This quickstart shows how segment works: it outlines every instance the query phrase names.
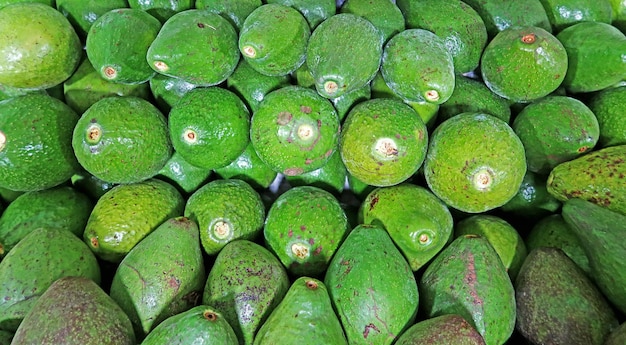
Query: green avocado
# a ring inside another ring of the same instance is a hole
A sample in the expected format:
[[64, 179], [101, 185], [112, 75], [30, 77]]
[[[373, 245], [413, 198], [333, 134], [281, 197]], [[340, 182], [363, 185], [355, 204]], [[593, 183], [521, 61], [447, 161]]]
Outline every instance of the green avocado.
[[335, 310], [343, 326], [349, 344], [392, 344], [404, 330], [414, 323], [418, 311], [419, 295], [416, 279], [407, 261], [397, 248], [388, 234], [381, 226], [372, 224], [360, 224], [353, 229], [333, 257], [326, 272], [324, 282], [327, 287]]
[[454, 314], [446, 314], [417, 322], [404, 332], [397, 340], [396, 345], [408, 345], [425, 344], [434, 345], [438, 344], [471, 345], [486, 345], [482, 337], [471, 324], [466, 321], [462, 316]]
[[582, 22], [573, 25], [561, 31], [556, 37], [563, 45], [567, 54], [569, 62], [563, 85], [569, 93], [584, 93], [602, 90], [626, 80], [626, 61], [623, 56], [626, 49], [626, 35], [618, 29], [610, 24], [599, 22]]
[[561, 31], [568, 27], [581, 22], [600, 22], [610, 24], [612, 19], [612, 8], [610, 0], [539, 0], [544, 8], [550, 22], [555, 32]]
[[63, 102], [44, 93], [28, 93], [28, 94], [11, 98], [0, 103], [0, 163], [0, 187], [15, 191], [31, 191], [47, 189], [61, 184], [69, 180], [72, 175], [80, 169], [77, 159], [71, 145], [72, 132], [79, 118], [75, 111]]
[[606, 299], [592, 282], [577, 265], [558, 248], [540, 247], [531, 251], [524, 262], [515, 283], [515, 287], [517, 314], [516, 330], [526, 339], [535, 344], [579, 344], [602, 345], [607, 336], [618, 324], [616, 317]]
[[31, 232], [40, 227], [48, 227], [68, 231], [79, 237], [81, 237], [93, 206], [92, 202], [88, 196], [69, 186], [59, 186], [39, 191], [27, 192], [21, 195], [8, 205], [0, 217], [0, 258], [4, 256], [22, 239]]
[[442, 104], [452, 96], [455, 80], [453, 56], [448, 50], [444, 39], [432, 32], [424, 29], [406, 29], [392, 37], [385, 45], [380, 69], [384, 80], [391, 90], [403, 100], [417, 102], [424, 101], [436, 104]]
[[149, 43], [149, 47], [143, 55], [144, 61], [155, 71], [165, 75], [182, 79], [187, 82], [200, 86], [210, 86], [222, 83], [235, 69], [240, 59], [240, 55], [237, 45], [237, 32], [228, 20], [217, 14], [207, 10], [191, 9], [176, 14], [167, 20], [160, 29], [157, 36]]
[[289, 272], [297, 276], [318, 276], [324, 273], [331, 259], [349, 231], [348, 221], [345, 212], [334, 195], [318, 187], [310, 186], [300, 186], [289, 189], [278, 197], [271, 206], [267, 215], [263, 231], [266, 245], [273, 251]]
[[600, 132], [599, 143], [602, 147], [626, 144], [626, 117], [622, 116], [624, 104], [626, 104], [626, 85], [616, 87], [611, 87], [602, 90], [596, 93], [592, 96], [587, 104], [596, 117], [599, 125]]
[[626, 322], [623, 322], [620, 326], [614, 329], [609, 335], [606, 339], [604, 345], [620, 345], [626, 343]]
[[[256, 243], [243, 239], [229, 242], [218, 254], [208, 275], [204, 289], [202, 300], [203, 304], [215, 306], [218, 310], [222, 310], [224, 317], [232, 327], [240, 340], [240, 344], [252, 345], [254, 336], [286, 294], [290, 284], [289, 278], [285, 269], [278, 259], [266, 248]], [[282, 327], [278, 327], [282, 331]]]
[[269, 188], [271, 184], [276, 178], [278, 174], [260, 159], [251, 143], [249, 143], [242, 154], [226, 166], [212, 170], [223, 179], [239, 179], [244, 181], [251, 185], [256, 190], [263, 190]]
[[199, 240], [198, 224], [188, 218], [177, 216], [164, 222], [132, 248], [119, 264], [113, 277], [109, 294], [128, 316], [133, 324], [137, 338], [141, 339], [157, 325], [167, 318], [185, 311], [195, 306], [201, 295], [205, 279], [205, 267]]
[[127, 0], [55, 0], [56, 8], [67, 18], [74, 28], [80, 39], [84, 42], [90, 28], [98, 17], [112, 10], [120, 8], [128, 8], [129, 4]]
[[552, 27], [545, 10], [540, 0], [508, 1], [510, 0], [462, 0], [476, 10], [483, 20], [487, 30], [489, 38], [493, 38], [497, 33], [513, 26], [534, 26], [539, 27], [549, 32], [552, 32]]
[[284, 176], [291, 187], [296, 186], [309, 185], [321, 188], [334, 194], [334, 195], [338, 195], [343, 191], [346, 181], [347, 171], [340, 154], [336, 151], [329, 159], [325, 165], [318, 169], [309, 172], [294, 176]]
[[339, 9], [339, 13], [351, 13], [363, 17], [372, 23], [383, 35], [383, 41], [386, 42], [394, 35], [405, 29], [405, 19], [403, 13], [397, 5], [395, 1], [381, 0], [348, 0], [343, 3]]
[[277, 89], [290, 85], [290, 77], [286, 75], [282, 76], [271, 76], [265, 75], [257, 71], [244, 59], [240, 59], [239, 64], [231, 75], [227, 78], [226, 83], [227, 88], [237, 94], [246, 104], [251, 113], [255, 113], [260, 104], [268, 93]]
[[255, 9], [265, 3], [261, 0], [239, 0], [235, 1], [231, 0], [195, 0], [195, 9], [205, 9], [211, 12], [219, 14], [229, 21], [237, 31], [239, 31], [248, 15]]
[[278, 4], [290, 6], [298, 10], [307, 20], [311, 29], [315, 29], [320, 24], [327, 19], [336, 14], [336, 0], [317, 0], [313, 1], [309, 0], [266, 0], [265, 2], [269, 4]]
[[0, 287], [0, 329], [16, 331], [23, 319], [34, 307], [39, 299], [51, 285], [55, 281], [61, 277], [70, 276], [83, 277], [93, 280], [96, 284], [100, 284], [101, 278], [100, 266], [92, 251], [78, 238], [68, 231], [60, 231], [56, 228], [48, 227], [40, 227], [26, 235], [0, 262], [0, 279], [3, 283]]
[[514, 332], [516, 316], [515, 293], [512, 282], [502, 261], [493, 247], [486, 238], [475, 235], [463, 235], [458, 237], [443, 250], [435, 258], [426, 268], [419, 283], [420, 292], [422, 296], [422, 308], [428, 318], [434, 317], [446, 314], [458, 314], [471, 324], [483, 337], [486, 345], [493, 345], [504, 344]]
[[626, 145], [619, 145], [600, 149], [566, 162], [561, 163], [551, 170], [547, 180], [547, 191], [560, 201], [576, 198], [584, 199], [622, 214], [626, 214], [626, 171]]
[[321, 23], [313, 32], [309, 38], [306, 57], [306, 63], [315, 81], [315, 85], [319, 94], [327, 98], [336, 98], [343, 94], [363, 87], [373, 79], [379, 68], [382, 56], [383, 46], [383, 37], [381, 33], [373, 24], [363, 17], [348, 13], [341, 13], [332, 16]]
[[171, 109], [180, 98], [189, 91], [197, 87], [197, 85], [188, 82], [182, 79], [168, 76], [158, 73], [150, 79], [148, 83], [154, 100], [153, 104], [157, 106], [161, 112], [168, 115]]
[[626, 254], [626, 248], [622, 240], [626, 234], [626, 215], [618, 213], [604, 207], [582, 199], [575, 198], [565, 202], [562, 211], [562, 216], [568, 226], [579, 240], [589, 260], [590, 276], [603, 294], [620, 312], [626, 313], [626, 273], [623, 267], [623, 261]]
[[41, 296], [33, 306], [33, 311], [27, 315], [15, 334], [12, 345], [27, 345], [31, 344], [46, 345], [69, 344], [96, 345], [106, 344], [127, 345], [133, 345], [137, 343], [129, 318], [106, 292], [95, 282], [87, 277], [68, 276], [56, 280]]
[[188, 163], [179, 153], [175, 152], [155, 177], [166, 181], [177, 187], [182, 194], [187, 197], [198, 189], [209, 180], [212, 173], [210, 169], [201, 168]]
[[91, 213], [83, 234], [83, 239], [97, 256], [103, 260], [115, 263], [119, 263], [130, 250], [145, 237], [168, 219], [174, 217], [182, 215], [185, 203], [181, 194], [172, 184], [156, 179], [150, 179], [145, 181], [131, 184], [121, 184], [114, 187], [107, 192], [98, 200]]
[[460, 0], [422, 0], [418, 1], [400, 0], [396, 2], [404, 14], [407, 28], [417, 28], [431, 31], [443, 40], [446, 48], [453, 58], [455, 72], [459, 74], [474, 71], [479, 65], [482, 52], [488, 40], [487, 30], [482, 18], [472, 7]]
[[260, 328], [254, 339], [254, 345], [272, 345], [277, 344], [286, 345], [291, 344], [296, 345], [302, 343], [302, 339], [310, 339], [319, 344], [334, 345], [348, 345], [340, 322], [334, 310], [327, 288], [322, 281], [308, 277], [300, 277], [293, 282], [280, 304], [272, 311], [267, 320]]
[[203, 344], [209, 341], [214, 344], [229, 345], [239, 345], [237, 337], [232, 328], [219, 310], [207, 305], [199, 305], [190, 309], [170, 317], [157, 326], [141, 343], [141, 345], [160, 345], [183, 344]]
[[108, 11], [94, 21], [87, 34], [85, 50], [88, 58], [93, 66], [105, 80], [129, 84], [138, 84], [148, 81], [155, 73], [146, 60], [146, 54], [150, 45], [161, 29], [161, 24], [158, 19], [139, 9], [119, 8]]
[[243, 57], [253, 69], [264, 75], [273, 76], [285, 76], [291, 73], [301, 66], [305, 62], [307, 45], [311, 31], [305, 18], [295, 9], [288, 6], [276, 4], [265, 4], [255, 9], [245, 20], [239, 34], [238, 46]]

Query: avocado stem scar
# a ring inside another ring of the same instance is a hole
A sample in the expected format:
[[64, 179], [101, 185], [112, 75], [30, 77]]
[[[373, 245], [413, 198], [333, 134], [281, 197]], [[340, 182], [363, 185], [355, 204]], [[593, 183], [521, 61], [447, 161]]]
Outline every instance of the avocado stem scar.
[[188, 129], [184, 131], [183, 136], [183, 140], [188, 143], [191, 144], [196, 143], [197, 141], [197, 136], [196, 132], [190, 129]]
[[250, 58], [255, 58], [257, 54], [257, 52], [252, 46], [248, 45], [247, 45], [242, 48], [242, 52], [245, 53], [243, 54]]
[[307, 140], [311, 138], [314, 134], [314, 130], [312, 126], [309, 124], [300, 124], [297, 129], [297, 133], [298, 137], [302, 140]]
[[6, 143], [7, 139], [5, 134], [1, 131], [0, 132], [0, 151], [2, 151], [6, 145]]
[[301, 243], [295, 243], [291, 245], [291, 249], [292, 253], [299, 259], [303, 260], [309, 257], [309, 247]]
[[165, 62], [161, 61], [154, 61], [154, 63], [153, 64], [157, 71], [162, 72], [166, 72], [169, 68], [169, 67]]
[[531, 33], [529, 34], [525, 34], [527, 35], [522, 36], [521, 41], [526, 44], [531, 44], [535, 42], [536, 38], [535, 34]]
[[439, 100], [440, 98], [440, 97], [439, 93], [435, 90], [429, 90], [425, 92], [425, 99], [431, 102], [435, 102]]
[[102, 132], [101, 127], [97, 124], [95, 123], [90, 125], [87, 129], [87, 142], [91, 144], [95, 144], [99, 142], [101, 138]]
[[316, 290], [318, 288], [318, 284], [314, 281], [311, 280], [307, 280], [305, 283], [307, 288], [311, 290]]
[[324, 92], [329, 95], [333, 95], [337, 93], [339, 87], [337, 83], [336, 82], [331, 80], [332, 81], [326, 81], [323, 86], [324, 86]]
[[222, 239], [226, 239], [230, 237], [232, 229], [229, 223], [223, 220], [221, 220], [216, 222], [213, 226], [213, 232], [216, 236], [217, 238]]
[[116, 78], [117, 76], [118, 71], [113, 67], [111, 66], [105, 66], [103, 69], [103, 73], [104, 77], [111, 80]]
[[211, 321], [216, 321], [217, 319], [218, 318], [216, 313], [210, 310], [206, 310], [203, 312], [203, 316], [206, 320]]
[[398, 151], [397, 146], [394, 140], [387, 138], [381, 138], [376, 142], [375, 147], [376, 152], [380, 154], [385, 157], [391, 157], [396, 156], [398, 155]]
[[426, 234], [424, 233], [420, 235], [418, 241], [419, 239], [420, 244], [425, 244], [429, 242], [430, 241], [430, 237]]
[[488, 188], [492, 185], [493, 181], [493, 175], [491, 171], [487, 169], [481, 169], [472, 176], [472, 182], [475, 188], [479, 190], [484, 190]]

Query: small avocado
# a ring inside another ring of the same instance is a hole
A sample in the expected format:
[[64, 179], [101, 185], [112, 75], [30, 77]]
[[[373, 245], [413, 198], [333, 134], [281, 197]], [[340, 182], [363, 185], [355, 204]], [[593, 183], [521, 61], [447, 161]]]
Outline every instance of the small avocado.
[[128, 317], [110, 296], [95, 282], [87, 277], [70, 276], [55, 280], [46, 291], [42, 294], [17, 330], [11, 345], [28, 345], [32, 344], [45, 345], [69, 344], [94, 345], [108, 344], [125, 345], [136, 345], [136, 340], [131, 323]]
[[395, 1], [381, 0], [349, 0], [344, 2], [339, 8], [339, 13], [351, 13], [362, 17], [370, 21], [383, 35], [383, 42], [387, 42], [391, 37], [405, 29], [405, 17]]
[[563, 218], [570, 229], [579, 239], [582, 247], [589, 260], [591, 278], [610, 302], [622, 313], [626, 313], [626, 272], [623, 259], [626, 254], [626, 247], [623, 241], [626, 231], [626, 215], [615, 212], [600, 205], [582, 199], [574, 198], [565, 202], [561, 213]]
[[100, 74], [106, 80], [122, 83], [133, 84], [146, 82], [156, 73], [146, 61], [146, 54], [150, 45], [161, 29], [160, 21], [141, 9], [119, 8], [108, 11], [96, 19], [88, 31], [85, 48], [87, 56], [93, 66]]
[[219, 310], [207, 305], [199, 305], [170, 317], [162, 322], [152, 331], [148, 335], [141, 343], [141, 345], [161, 345], [184, 344], [204, 344], [239, 345], [237, 337], [232, 328]]
[[174, 151], [174, 153], [155, 177], [166, 181], [177, 187], [182, 194], [187, 197], [198, 189], [208, 181], [212, 173], [211, 169], [201, 168], [193, 165], [186, 161], [178, 152]]
[[141, 339], [166, 318], [185, 311], [195, 306], [201, 295], [205, 278], [205, 268], [199, 240], [198, 224], [187, 218], [178, 216], [168, 219], [133, 247], [120, 263], [113, 277], [109, 294], [129, 317], [133, 325], [137, 338]]
[[526, 339], [535, 344], [579, 344], [602, 345], [610, 332], [618, 323], [613, 311], [605, 298], [593, 283], [575, 263], [558, 248], [539, 247], [531, 251], [524, 262], [515, 283], [515, 287], [517, 314], [516, 330]]
[[277, 344], [286, 345], [290, 344], [297, 345], [302, 343], [302, 339], [307, 339], [319, 344], [336, 345], [348, 345], [340, 322], [334, 310], [327, 288], [322, 281], [312, 278], [303, 276], [296, 279], [290, 287], [282, 301], [272, 311], [268, 318], [260, 328], [254, 339], [254, 345], [272, 345]]
[[551, 214], [557, 211], [561, 206], [561, 202], [549, 193], [546, 186], [547, 176], [538, 174], [527, 170], [527, 171], [517, 192], [509, 201], [500, 207], [500, 210], [505, 212], [505, 215], [523, 219], [526, 217], [533, 218], [537, 218]]
[[236, 1], [228, 0], [195, 0], [195, 8], [198, 9], [207, 10], [213, 13], [216, 13], [222, 16], [230, 22], [237, 31], [239, 31], [248, 15], [255, 9], [265, 3], [261, 0], [240, 0]]
[[240, 55], [237, 45], [237, 32], [230, 22], [221, 16], [208, 10], [190, 9], [175, 14], [165, 22], [158, 32], [157, 36], [152, 40], [143, 56], [149, 67], [155, 71], [165, 75], [182, 79], [187, 82], [200, 86], [212, 86], [222, 83], [235, 69], [240, 59]]
[[128, 252], [147, 235], [168, 219], [174, 217], [182, 215], [184, 207], [184, 199], [176, 187], [164, 181], [156, 179], [151, 179], [137, 183], [116, 185], [98, 200], [90, 215], [83, 234], [83, 239], [98, 257], [109, 262], [119, 263]]
[[405, 30], [395, 35], [385, 44], [380, 69], [384, 81], [395, 94], [404, 100], [415, 102], [424, 101], [440, 105], [450, 98], [453, 92], [455, 80], [453, 55], [447, 50], [445, 40], [432, 32], [424, 29], [415, 28]]
[[602, 90], [626, 80], [626, 64], [623, 55], [626, 50], [626, 35], [618, 29], [610, 24], [599, 22], [580, 22], [562, 30], [556, 37], [563, 45], [568, 57], [569, 62], [563, 85], [569, 93], [584, 93]]
[[84, 42], [90, 28], [98, 17], [112, 10], [120, 8], [126, 8], [130, 6], [127, 0], [56, 0], [55, 2], [57, 10], [61, 12], [67, 18], [74, 28], [82, 42]]
[[[285, 269], [278, 259], [266, 248], [256, 243], [244, 239], [240, 239], [228, 243], [218, 254], [209, 273], [206, 281], [202, 298], [202, 304], [215, 306], [218, 310], [222, 310], [224, 319], [231, 325], [241, 344], [250, 345], [259, 329], [265, 322], [270, 314], [283, 299], [290, 285], [289, 278]], [[280, 331], [282, 334], [283, 328], [279, 327]]]
[[249, 143], [243, 153], [226, 166], [214, 169], [214, 172], [223, 179], [239, 179], [244, 181], [251, 185], [254, 189], [259, 191], [269, 188], [272, 183], [276, 179], [278, 174], [259, 158], [251, 142]]
[[273, 251], [290, 273], [297, 276], [318, 276], [324, 273], [337, 250], [349, 231], [349, 227], [346, 214], [336, 197], [329, 192], [318, 187], [305, 185], [291, 188], [277, 198], [272, 204], [266, 217], [263, 232], [266, 245]]
[[326, 164], [320, 168], [309, 172], [294, 176], [285, 176], [285, 178], [291, 187], [307, 185], [318, 187], [336, 195], [340, 195], [343, 190], [346, 182], [347, 171], [339, 153], [335, 152], [331, 156]]
[[388, 234], [380, 225], [370, 224], [360, 224], [353, 229], [333, 257], [326, 272], [324, 280], [334, 307], [344, 329], [349, 344], [392, 344], [404, 330], [414, 323], [418, 311], [419, 295], [416, 279], [407, 261], [397, 248]]
[[572, 160], [561, 163], [551, 170], [546, 183], [548, 192], [558, 200], [563, 201], [575, 198], [584, 199], [622, 214], [626, 214], [626, 186], [624, 182], [626, 178], [626, 145], [617, 145], [595, 150]]
[[336, 98], [343, 94], [363, 87], [373, 79], [379, 68], [382, 56], [383, 46], [383, 35], [373, 24], [363, 17], [348, 13], [340, 13], [332, 16], [322, 22], [312, 33], [308, 42], [306, 57], [306, 63], [315, 81], [315, 85], [319, 94], [327, 98]]
[[244, 59], [240, 59], [239, 64], [231, 75], [227, 78], [226, 83], [227, 88], [237, 94], [246, 104], [251, 113], [255, 113], [260, 104], [268, 93], [277, 89], [290, 85], [290, 78], [288, 75], [282, 76], [271, 76], [265, 75], [257, 71]]
[[557, 32], [561, 31], [568, 27], [581, 22], [600, 22], [610, 24], [612, 19], [612, 8], [610, 0], [539, 0], [543, 6], [554, 31]]
[[511, 1], [507, 0], [462, 0], [476, 10], [483, 20], [487, 30], [490, 40], [499, 32], [514, 26], [536, 26], [552, 33], [552, 27], [545, 10], [540, 0]]
[[145, 11], [153, 16], [163, 23], [175, 14], [184, 11], [192, 9], [194, 6], [195, 0], [174, 0], [176, 1], [168, 0], [128, 0], [128, 3], [131, 8], [139, 9]]
[[486, 238], [476, 235], [462, 235], [455, 239], [443, 250], [434, 259], [426, 268], [419, 282], [422, 307], [426, 316], [430, 318], [446, 314], [457, 314], [461, 316], [475, 328], [482, 336], [486, 345], [495, 345], [504, 344], [510, 337], [514, 331], [516, 318], [515, 293], [512, 282], [502, 261], [493, 247]]
[[322, 22], [336, 14], [336, 0], [318, 0], [314, 1], [308, 0], [266, 0], [265, 2], [269, 4], [278, 4], [290, 6], [298, 10], [307, 20], [311, 29], [315, 29]]
[[466, 345], [486, 345], [482, 337], [471, 324], [466, 321], [462, 316], [454, 314], [445, 314], [417, 322], [404, 332], [402, 334], [395, 343], [397, 345], [439, 345], [443, 344]]
[[68, 231], [60, 231], [56, 228], [42, 227], [34, 230], [24, 237], [0, 262], [0, 279], [3, 283], [0, 287], [0, 329], [15, 331], [25, 317], [34, 307], [39, 299], [51, 285], [55, 281], [61, 277], [70, 276], [84, 277], [91, 280], [96, 284], [100, 284], [101, 278], [101, 271], [97, 259], [85, 244], [73, 234]]
[[58, 186], [43, 190], [24, 193], [11, 202], [0, 216], [0, 258], [4, 256], [22, 239], [31, 232], [40, 227], [56, 228], [62, 231], [67, 230], [80, 238], [93, 207], [93, 203], [87, 195], [69, 186]]
[[29, 191], [42, 190], [56, 186], [68, 181], [73, 174], [79, 170], [80, 166], [72, 149], [71, 142], [72, 132], [79, 119], [78, 114], [63, 102], [44, 93], [29, 93], [24, 95], [11, 98], [0, 103], [0, 162], [0, 187], [15, 191]]
[[199, 86], [194, 84], [193, 84], [183, 80], [183, 79], [172, 77], [158, 73], [150, 79], [148, 83], [154, 102], [153, 104], [157, 106], [161, 112], [168, 115], [171, 109], [180, 98], [189, 91]]

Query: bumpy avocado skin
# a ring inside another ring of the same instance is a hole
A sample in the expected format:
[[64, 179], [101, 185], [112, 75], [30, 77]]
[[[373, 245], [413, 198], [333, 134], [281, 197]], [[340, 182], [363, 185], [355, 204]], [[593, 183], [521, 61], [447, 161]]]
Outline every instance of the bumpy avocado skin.
[[559, 249], [555, 248], [541, 247], [530, 252], [521, 268], [515, 283], [517, 314], [517, 320], [516, 329], [527, 339], [536, 344], [554, 343], [559, 344], [573, 344], [578, 343], [602, 345], [609, 332], [617, 326], [617, 319], [605, 298], [577, 265]]

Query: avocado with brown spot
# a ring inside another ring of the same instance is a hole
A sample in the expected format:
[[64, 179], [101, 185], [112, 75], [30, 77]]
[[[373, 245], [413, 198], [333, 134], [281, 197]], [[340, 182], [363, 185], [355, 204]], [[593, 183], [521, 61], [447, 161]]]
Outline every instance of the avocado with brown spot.
[[443, 344], [466, 345], [484, 345], [485, 343], [482, 337], [471, 324], [466, 321], [462, 316], [454, 314], [447, 314], [423, 320], [415, 324], [405, 331], [397, 340], [396, 345], [407, 345], [428, 344], [432, 345]]

